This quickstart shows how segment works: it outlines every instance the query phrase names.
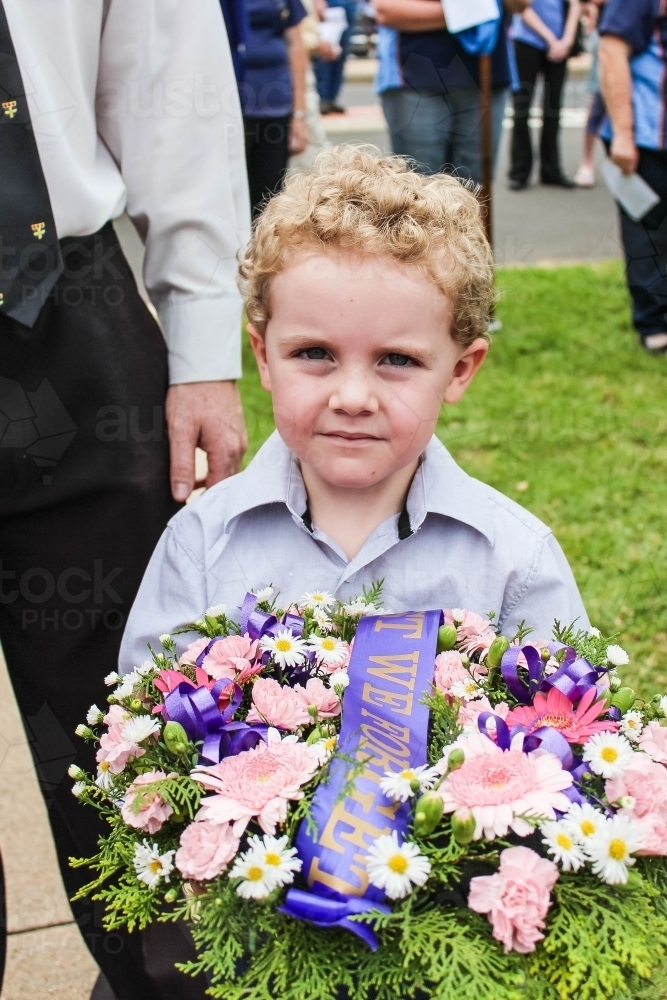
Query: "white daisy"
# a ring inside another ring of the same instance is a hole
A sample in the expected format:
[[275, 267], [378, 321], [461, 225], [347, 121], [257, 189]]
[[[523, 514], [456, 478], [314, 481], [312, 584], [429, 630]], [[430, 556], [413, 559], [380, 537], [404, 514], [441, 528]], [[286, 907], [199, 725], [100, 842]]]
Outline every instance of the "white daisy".
[[249, 836], [248, 842], [252, 850], [256, 852], [261, 857], [263, 865], [269, 868], [273, 873], [276, 884], [285, 885], [292, 883], [294, 879], [294, 873], [300, 871], [302, 867], [302, 862], [297, 856], [297, 849], [293, 847], [288, 848], [289, 837], [285, 835], [278, 838], [265, 834], [261, 840], [257, 835]]
[[260, 648], [264, 651], [269, 651], [279, 666], [294, 667], [306, 660], [307, 647], [306, 642], [299, 637], [294, 636], [288, 628], [279, 628], [275, 637], [266, 636], [260, 639]]
[[206, 617], [217, 618], [226, 615], [226, 604], [221, 603], [215, 605], [208, 608], [205, 612]]
[[113, 785], [113, 776], [110, 770], [110, 766], [108, 761], [102, 760], [98, 766], [97, 776], [95, 780], [95, 784], [104, 791], [109, 791]]
[[313, 610], [313, 619], [321, 631], [328, 631], [331, 627], [332, 623], [331, 620], [324, 609], [318, 607]]
[[241, 879], [235, 890], [242, 898], [262, 899], [269, 895], [280, 883], [276, 876], [276, 866], [267, 864], [264, 859], [265, 851], [261, 849], [252, 848], [237, 857], [233, 866], [228, 874], [230, 878], [237, 878]]
[[642, 847], [641, 834], [633, 820], [629, 817], [617, 814], [612, 819], [606, 819], [600, 830], [587, 841], [585, 850], [592, 863], [593, 870], [604, 881], [609, 884], [621, 884], [627, 882], [627, 868], [635, 864], [635, 859], [631, 855]]
[[599, 629], [595, 627], [591, 627], [589, 630], [589, 635], [597, 638], [601, 636], [601, 633]]
[[586, 858], [583, 848], [576, 838], [571, 825], [565, 820], [544, 823], [540, 828], [544, 843], [547, 845], [547, 852], [552, 855], [555, 861], [560, 864], [565, 871], [577, 871], [585, 862]]
[[308, 641], [308, 648], [315, 651], [316, 660], [318, 664], [327, 667], [334, 667], [342, 665], [347, 661], [349, 654], [349, 644], [331, 635], [324, 636], [311, 635]]
[[112, 672], [105, 676], [104, 681], [105, 685], [110, 687], [116, 685], [120, 683], [122, 679], [120, 675], [116, 671], [112, 671]]
[[615, 644], [612, 644], [607, 647], [606, 654], [607, 660], [614, 666], [618, 667], [626, 665], [630, 662], [627, 652], [620, 646]]
[[81, 738], [86, 739], [96, 739], [95, 733], [87, 726], [83, 724], [78, 724], [75, 730], [75, 735]]
[[592, 836], [599, 832], [606, 819], [605, 815], [588, 803], [575, 803], [570, 806], [565, 818], [568, 827], [580, 844], [585, 845]]
[[384, 777], [379, 781], [379, 786], [386, 796], [394, 801], [404, 802], [416, 793], [412, 786], [412, 782], [419, 782], [417, 791], [423, 792], [431, 788], [440, 775], [436, 768], [429, 768], [426, 764], [413, 768], [406, 768], [399, 772], [385, 772]]
[[73, 795], [78, 798], [83, 794], [86, 789], [86, 783], [82, 781], [78, 781], [73, 784], [71, 791]]
[[146, 740], [150, 737], [160, 732], [160, 724], [155, 718], [148, 715], [141, 715], [130, 719], [129, 721], [125, 723], [121, 732], [122, 737], [129, 742], [138, 744]]
[[[147, 660], [140, 666], [135, 668], [134, 672], [139, 679], [147, 676], [156, 670], [156, 664], [151, 660]], [[170, 639], [166, 634], [160, 637], [161, 643], [165, 638]]]
[[356, 598], [353, 602], [343, 605], [343, 609], [346, 614], [350, 616], [360, 616], [374, 615], [383, 613], [384, 609], [377, 606], [371, 602], [366, 602], [361, 598]]
[[162, 878], [169, 883], [171, 873], [174, 868], [173, 859], [176, 850], [170, 850], [161, 855], [159, 851], [159, 846], [155, 843], [151, 844], [144, 838], [143, 844], [136, 844], [133, 861], [137, 878], [145, 883], [150, 889], [154, 889]]
[[89, 709], [86, 716], [87, 723], [92, 726], [100, 723], [103, 719], [105, 713], [94, 703]]
[[163, 646], [171, 642], [171, 638], [170, 634], [166, 633], [159, 635], [159, 640], [160, 642]]
[[134, 692], [135, 687], [142, 682], [142, 676], [139, 672], [138, 667], [134, 670], [121, 678], [121, 682], [114, 692], [115, 697], [120, 700], [130, 697]]
[[329, 676], [329, 685], [338, 695], [340, 698], [342, 691], [350, 684], [350, 679], [347, 670], [338, 670]]
[[366, 859], [368, 876], [371, 884], [385, 890], [387, 896], [391, 899], [403, 898], [411, 893], [413, 884], [421, 887], [427, 880], [431, 870], [431, 865], [427, 858], [421, 854], [417, 845], [406, 841], [399, 845], [397, 834], [395, 830], [390, 834], [379, 837], [373, 844]]
[[484, 690], [480, 688], [472, 677], [463, 681], [457, 681], [451, 688], [451, 693], [456, 697], [466, 701], [470, 701], [475, 700], [484, 696]]
[[623, 717], [620, 724], [620, 732], [633, 742], [637, 742], [643, 729], [643, 718], [641, 713], [636, 710], [630, 710]]
[[667, 716], [667, 696], [662, 696], [660, 699], [660, 707], [664, 715]]
[[337, 744], [337, 736], [333, 735], [317, 740], [315, 743], [311, 745], [318, 755], [318, 763], [320, 766], [326, 762], [332, 755], [335, 752]]
[[67, 774], [76, 781], [79, 781], [85, 778], [85, 771], [77, 765], [73, 764], [69, 766]]
[[634, 752], [631, 745], [625, 736], [617, 733], [601, 732], [593, 735], [584, 746], [583, 753], [583, 760], [588, 762], [592, 771], [606, 779], [610, 779], [620, 777], [633, 758]]
[[299, 600], [299, 606], [310, 608], [322, 608], [326, 609], [331, 607], [336, 603], [336, 599], [328, 591], [314, 591], [312, 592], [306, 592]]
[[270, 586], [266, 587], [256, 591], [254, 595], [258, 603], [269, 601], [274, 593], [274, 589]]

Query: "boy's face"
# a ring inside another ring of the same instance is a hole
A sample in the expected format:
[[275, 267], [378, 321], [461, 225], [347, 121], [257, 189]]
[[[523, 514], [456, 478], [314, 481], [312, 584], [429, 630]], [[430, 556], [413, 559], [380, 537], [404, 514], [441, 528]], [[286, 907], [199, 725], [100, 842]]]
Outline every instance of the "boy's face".
[[450, 335], [452, 304], [418, 269], [376, 257], [334, 253], [301, 257], [273, 280], [271, 288], [271, 316], [263, 340], [250, 325], [249, 331], [264, 388], [272, 392], [276, 428], [291, 451], [321, 479], [336, 488], [363, 489], [375, 487], [417, 462], [434, 431], [442, 403], [458, 402], [487, 354], [487, 343], [479, 338], [467, 349], [455, 344]]

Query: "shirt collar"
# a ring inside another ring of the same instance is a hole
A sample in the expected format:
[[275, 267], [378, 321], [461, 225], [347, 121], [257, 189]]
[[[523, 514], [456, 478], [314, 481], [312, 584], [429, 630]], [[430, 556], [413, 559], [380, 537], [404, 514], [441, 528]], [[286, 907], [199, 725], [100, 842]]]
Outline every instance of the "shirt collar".
[[[466, 524], [484, 535], [491, 545], [494, 540], [493, 523], [489, 501], [477, 482], [466, 474], [457, 464], [442, 443], [434, 436], [427, 446], [410, 488], [406, 505], [412, 531], [416, 531], [423, 523], [428, 513], [438, 514]], [[227, 481], [227, 528], [238, 515], [256, 508], [275, 503], [284, 504], [297, 522], [303, 523], [303, 516], [307, 508], [307, 494], [297, 462], [276, 431], [270, 436], [243, 473]]]

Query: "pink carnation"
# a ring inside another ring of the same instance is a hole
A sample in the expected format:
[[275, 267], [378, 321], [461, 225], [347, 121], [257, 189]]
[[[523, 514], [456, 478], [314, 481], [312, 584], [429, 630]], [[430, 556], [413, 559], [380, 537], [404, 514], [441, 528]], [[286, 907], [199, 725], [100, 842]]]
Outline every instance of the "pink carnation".
[[612, 803], [623, 797], [631, 797], [636, 801], [631, 811], [635, 815], [641, 818], [654, 813], [667, 822], [667, 768], [638, 752], [620, 777], [606, 780], [605, 790], [608, 801]]
[[640, 855], [657, 856], [667, 856], [667, 821], [656, 813], [649, 813], [641, 818], [635, 818], [635, 822], [640, 832], [642, 842], [641, 847], [636, 853]]
[[470, 680], [471, 676], [462, 664], [460, 654], [455, 650], [439, 653], [435, 660], [434, 682], [436, 689], [446, 696], [451, 697], [451, 688], [458, 682], [465, 682]]
[[252, 689], [253, 706], [248, 713], [247, 722], [251, 724], [266, 721], [271, 725], [283, 730], [292, 731], [311, 721], [307, 711], [307, 706], [296, 691], [287, 685], [283, 686], [273, 679], [260, 677], [254, 683]]
[[126, 720], [114, 723], [107, 732], [100, 737], [100, 747], [95, 757], [98, 763], [106, 761], [112, 774], [118, 774], [123, 771], [128, 761], [133, 758], [138, 758], [144, 755], [146, 751], [140, 746], [124, 738], [122, 733]]
[[191, 823], [183, 832], [180, 838], [180, 846], [175, 855], [175, 865], [185, 877], [198, 881], [205, 881], [216, 877], [224, 870], [229, 862], [238, 853], [239, 841], [229, 824], [216, 824], [203, 821]]
[[211, 677], [217, 680], [223, 678], [242, 683], [261, 670], [262, 666], [261, 662], [255, 663], [258, 651], [258, 640], [253, 641], [247, 634], [243, 636], [232, 635], [215, 641], [203, 661], [202, 666]]
[[118, 723], [123, 723], [129, 720], [130, 714], [118, 704], [110, 705], [110, 707], [103, 719], [104, 725], [111, 726]]
[[126, 791], [125, 800], [121, 810], [121, 814], [126, 824], [151, 834], [156, 834], [173, 813], [173, 809], [160, 796], [157, 790], [147, 793], [142, 791], [143, 787], [167, 778], [163, 771], [155, 770], [140, 775], [135, 779]]
[[181, 665], [195, 665], [197, 659], [200, 653], [206, 648], [210, 641], [210, 638], [206, 637], [201, 637], [188, 645], [180, 658], [179, 663]]
[[325, 685], [321, 679], [313, 678], [307, 681], [305, 688], [299, 684], [294, 689], [298, 697], [307, 709], [312, 706], [317, 709], [319, 719], [333, 718], [340, 715], [341, 709], [340, 700], [333, 689]]
[[541, 932], [545, 925], [544, 920], [551, 904], [550, 893], [559, 876], [558, 868], [553, 862], [542, 858], [531, 849], [519, 846], [502, 850], [499, 871], [493, 875], [476, 877], [471, 880], [468, 906], [474, 911], [487, 914], [493, 928], [493, 937], [504, 945], [505, 954], [512, 950], [525, 954], [535, 950], [535, 944], [545, 936]]
[[465, 759], [461, 768], [451, 773], [438, 790], [443, 799], [445, 812], [453, 812], [461, 808], [470, 809], [476, 821], [474, 839], [504, 837], [511, 828], [518, 836], [528, 836], [534, 829], [522, 816], [530, 816], [554, 820], [556, 810], [566, 812], [571, 802], [563, 792], [573, 784], [570, 772], [564, 770], [557, 756], [541, 749], [525, 754], [513, 740], [513, 748], [504, 751], [485, 735], [474, 732], [460, 738], [455, 745], [464, 751]]
[[274, 730], [269, 743], [262, 742], [255, 748], [224, 759], [218, 764], [208, 768], [197, 767], [191, 776], [216, 794], [204, 799], [196, 818], [214, 823], [233, 823], [234, 833], [240, 837], [252, 818], [256, 818], [265, 833], [274, 834], [277, 825], [284, 823], [287, 816], [287, 801], [303, 798], [301, 787], [311, 779], [318, 767], [319, 754], [316, 749], [289, 736], [281, 741]]
[[[471, 611], [465, 610], [463, 616], [463, 620], [457, 627], [457, 637], [459, 646], [469, 657], [478, 652], [485, 653], [497, 636], [490, 621]], [[450, 610], [444, 610], [444, 617], [445, 623], [454, 624], [453, 616]]]
[[663, 764], [667, 764], [667, 728], [663, 727], [656, 721], [651, 721], [645, 728], [641, 734], [638, 741], [640, 749], [655, 761]]
[[[457, 718], [457, 724], [462, 727], [476, 725], [479, 715], [483, 712], [490, 712], [504, 720], [506, 719], [510, 711], [508, 703], [502, 702], [493, 707], [486, 696], [484, 697], [467, 702], [462, 703]], [[490, 720], [488, 728], [490, 734], [493, 733], [494, 724]]]

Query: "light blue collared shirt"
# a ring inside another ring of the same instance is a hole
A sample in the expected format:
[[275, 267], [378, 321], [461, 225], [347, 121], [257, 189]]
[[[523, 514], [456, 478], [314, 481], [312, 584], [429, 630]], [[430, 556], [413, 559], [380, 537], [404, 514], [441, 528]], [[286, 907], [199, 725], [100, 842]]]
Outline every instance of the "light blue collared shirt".
[[588, 619], [569, 565], [550, 530], [529, 512], [490, 487], [466, 475], [435, 436], [428, 445], [410, 488], [404, 514], [391, 516], [372, 532], [357, 555], [350, 561], [338, 544], [308, 522], [306, 492], [297, 462], [276, 431], [243, 472], [214, 486], [171, 520], [152, 557], [127, 623], [120, 654], [121, 673], [147, 660], [147, 642], [157, 645], [157, 637], [201, 616], [209, 606], [224, 603], [230, 616], [238, 619], [245, 592], [273, 585], [284, 607], [309, 591], [324, 589], [346, 601], [383, 578], [382, 605], [391, 612], [459, 607], [483, 614], [494, 610], [503, 632], [510, 637], [523, 619], [534, 628], [536, 636], [550, 638], [554, 619], [588, 628]]

